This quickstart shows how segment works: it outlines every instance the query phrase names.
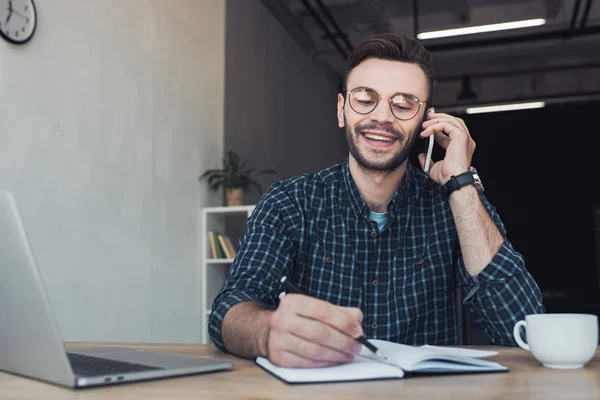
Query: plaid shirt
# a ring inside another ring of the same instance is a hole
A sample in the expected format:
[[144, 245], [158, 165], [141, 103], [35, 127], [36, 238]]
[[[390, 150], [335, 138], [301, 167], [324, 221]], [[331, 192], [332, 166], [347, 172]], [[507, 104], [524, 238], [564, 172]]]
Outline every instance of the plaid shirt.
[[463, 302], [476, 311], [477, 318], [494, 344], [515, 345], [512, 333], [514, 324], [528, 314], [544, 312], [539, 288], [526, 269], [521, 255], [514, 250], [505, 236], [505, 229], [494, 207], [480, 194], [481, 201], [506, 240], [489, 265], [474, 278], [465, 269], [451, 209], [443, 194], [443, 188], [409, 163], [402, 183], [388, 205], [388, 218], [381, 232], [370, 218], [370, 210], [357, 189], [346, 160], [342, 165], [336, 165], [312, 174], [304, 174], [272, 185], [262, 197], [247, 222], [247, 229], [224, 286], [214, 301], [209, 322], [209, 333], [216, 346], [224, 350], [221, 334], [222, 320], [229, 309], [239, 302], [252, 301], [271, 309], [277, 308], [282, 288], [272, 271], [276, 269], [293, 281], [308, 295], [339, 305], [360, 308], [364, 314], [363, 325], [365, 336], [413, 345], [430, 344], [449, 345], [458, 343], [456, 284], [462, 288]]

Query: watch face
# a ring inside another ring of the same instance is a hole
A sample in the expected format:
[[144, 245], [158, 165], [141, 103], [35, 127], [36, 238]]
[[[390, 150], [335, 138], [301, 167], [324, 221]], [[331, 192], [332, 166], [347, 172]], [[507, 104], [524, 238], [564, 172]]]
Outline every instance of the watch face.
[[479, 192], [483, 192], [484, 190], [483, 184], [477, 171], [474, 167], [471, 167], [469, 170], [472, 174], [475, 181], [474, 184], [477, 189]]
[[33, 0], [0, 0], [0, 36], [11, 43], [18, 44], [26, 43], [34, 34], [36, 26], [36, 9]]

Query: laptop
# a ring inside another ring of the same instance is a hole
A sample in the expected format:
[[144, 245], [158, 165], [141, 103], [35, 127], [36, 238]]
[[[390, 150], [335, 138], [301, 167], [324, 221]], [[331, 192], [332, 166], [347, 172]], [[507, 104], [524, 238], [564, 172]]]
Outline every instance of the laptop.
[[233, 363], [203, 358], [180, 356], [128, 348], [96, 348], [67, 352], [29, 242], [13, 194], [8, 191], [0, 191], [0, 370], [11, 373], [74, 388], [88, 387], [228, 370], [232, 369]]

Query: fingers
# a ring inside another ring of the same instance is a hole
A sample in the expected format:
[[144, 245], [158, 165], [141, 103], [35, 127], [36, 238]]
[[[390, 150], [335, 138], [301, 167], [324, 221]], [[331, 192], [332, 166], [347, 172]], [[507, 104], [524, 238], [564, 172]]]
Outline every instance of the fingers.
[[[419, 162], [422, 169], [423, 170], [425, 169], [426, 155], [423, 153], [419, 153], [417, 156]], [[433, 159], [430, 159], [429, 169], [427, 173], [431, 176], [431, 174], [433, 167], [436, 163]]]
[[288, 368], [316, 368], [333, 366], [339, 364], [333, 361], [318, 361], [303, 357], [299, 355], [292, 352], [286, 351], [282, 351], [272, 354], [270, 354], [269, 358], [272, 363], [278, 366]]
[[282, 329], [276, 329], [270, 332], [269, 345], [269, 357], [273, 362], [273, 359], [278, 360], [283, 363], [282, 357], [287, 357], [291, 354], [298, 356], [308, 361], [321, 364], [333, 365], [352, 361], [360, 351], [361, 347], [360, 343], [353, 340], [352, 347], [356, 351], [348, 352], [340, 351], [314, 341], [309, 340]]
[[[434, 113], [428, 113], [427, 120], [423, 122], [423, 128], [427, 128], [438, 123], [445, 123], [450, 124], [457, 128], [459, 131], [451, 132], [447, 131], [447, 134], [464, 132], [467, 136], [471, 136], [465, 122], [460, 118], [452, 116], [448, 114], [442, 113]], [[429, 136], [429, 134], [422, 134], [423, 137]]]
[[447, 149], [451, 139], [459, 139], [464, 145], [471, 155], [475, 149], [475, 142], [466, 128], [463, 128], [464, 122], [456, 118], [452, 117], [450, 118], [438, 118], [422, 123], [425, 128], [421, 135], [423, 137], [427, 137], [434, 133], [437, 142], [445, 149]]
[[428, 118], [429, 120], [434, 119], [446, 118], [454, 120], [457, 123], [462, 126], [462, 128], [468, 131], [466, 124], [463, 119], [444, 113], [434, 113], [436, 112], [428, 114]]
[[347, 308], [343, 308], [324, 301], [306, 296], [298, 295], [285, 296], [282, 302], [286, 302], [289, 307], [299, 315], [308, 318], [316, 320], [326, 324], [351, 337], [355, 338], [361, 336], [363, 332], [361, 324], [362, 318], [362, 312], [356, 308], [354, 312], [348, 312]]
[[434, 136], [435, 140], [443, 149], [447, 149], [448, 145], [449, 145], [450, 141], [449, 137], [442, 132], [434, 132]]
[[268, 340], [268, 354], [272, 362], [282, 366], [311, 367], [333, 365], [350, 361], [360, 352], [362, 345], [354, 339], [363, 334], [361, 324], [363, 316], [361, 311], [356, 308], [336, 306], [330, 303], [302, 295], [289, 294], [282, 299], [278, 308], [271, 316]]
[[436, 118], [426, 121], [424, 121], [422, 125], [424, 129], [425, 128], [426, 128], [439, 123], [445, 123], [450, 124], [456, 128], [463, 131], [466, 131], [466, 128], [455, 119], [453, 118]]
[[[272, 329], [278, 330], [281, 333], [287, 333], [306, 340], [331, 349], [342, 354], [354, 356], [360, 349], [360, 344], [353, 338], [320, 321], [303, 317], [293, 313], [287, 312], [277, 312], [272, 315], [271, 323]], [[299, 349], [298, 353], [304, 355]]]
[[437, 132], [439, 133], [448, 135], [450, 137], [454, 137], [460, 134], [463, 131], [457, 127], [449, 122], [444, 122], [435, 120], [437, 121], [431, 121], [423, 131], [421, 134], [421, 137], [425, 138]]
[[[362, 324], [363, 316], [363, 314], [361, 310], [355, 307], [339, 307], [342, 309], [348, 313], [349, 313], [352, 318], [356, 319], [359, 323], [359, 325]], [[358, 336], [362, 335], [362, 333]]]

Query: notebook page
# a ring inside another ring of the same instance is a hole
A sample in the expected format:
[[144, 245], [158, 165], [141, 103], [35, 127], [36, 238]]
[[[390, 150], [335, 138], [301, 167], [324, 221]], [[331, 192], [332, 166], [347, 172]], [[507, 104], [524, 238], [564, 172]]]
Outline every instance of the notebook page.
[[[420, 370], [420, 364], [429, 359], [427, 362], [437, 361], [437, 368], [447, 364], [449, 371], [466, 370], [470, 370], [473, 368], [462, 368], [467, 365], [470, 365], [484, 369], [489, 368], [495, 369], [499, 367], [505, 368], [494, 362], [467, 356], [469, 354], [481, 357], [491, 355], [495, 352], [487, 352], [468, 349], [450, 348], [419, 347], [400, 344], [381, 340], [374, 339], [369, 341], [373, 344], [388, 358], [389, 362], [398, 365], [403, 369], [407, 371], [411, 371]], [[360, 354], [365, 354], [370, 353], [364, 346]]]
[[401, 378], [405, 375], [403, 370], [397, 367], [362, 357], [356, 357], [352, 362], [332, 367], [314, 368], [284, 368], [276, 366], [267, 359], [262, 357], [258, 357], [255, 362], [270, 372], [287, 382], [294, 383], [324, 382], [347, 381], [389, 378]]
[[[395, 343], [387, 341], [375, 339], [370, 339], [369, 342], [376, 346], [387, 358], [389, 362], [397, 365], [404, 369], [408, 370], [426, 356], [430, 354], [430, 352], [424, 351], [417, 347]], [[360, 354], [370, 358], [376, 358], [369, 349], [363, 346]]]
[[479, 350], [467, 348], [449, 347], [443, 347], [427, 345], [419, 347], [422, 349], [435, 352], [436, 353], [441, 353], [449, 355], [462, 356], [466, 357], [481, 358], [489, 357], [497, 355], [498, 351]]
[[483, 365], [475, 365], [457, 364], [445, 362], [433, 361], [424, 361], [418, 364], [418, 367], [414, 368], [411, 372], [427, 372], [432, 373], [455, 372], [475, 372], [498, 371], [506, 371], [507, 368], [495, 362], [488, 361]]

